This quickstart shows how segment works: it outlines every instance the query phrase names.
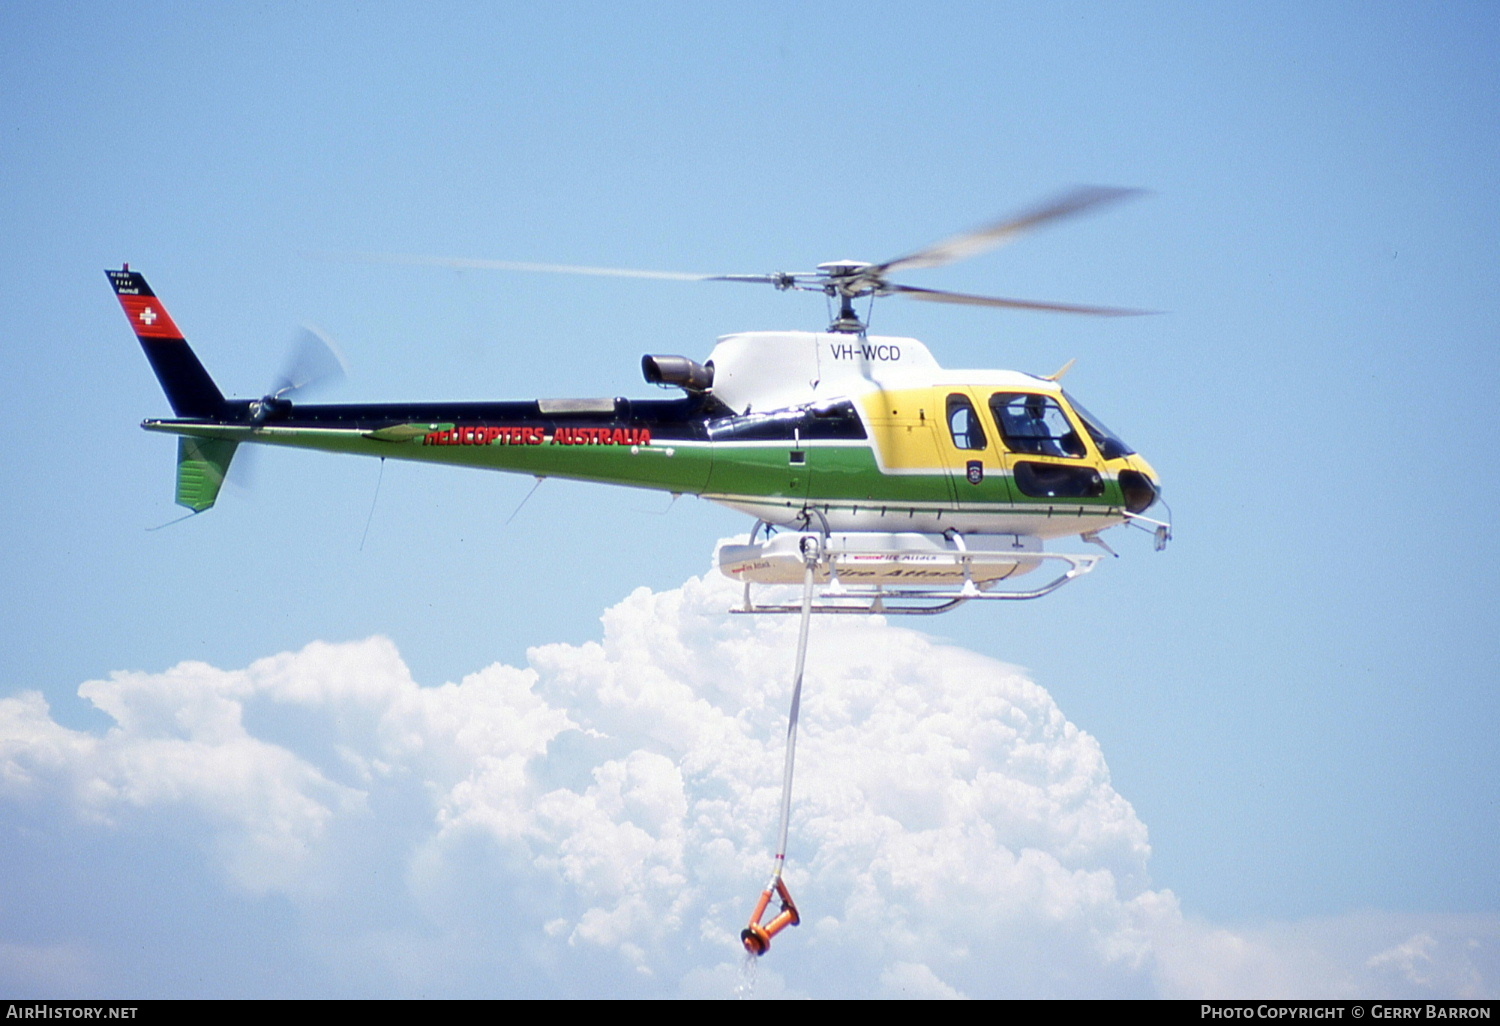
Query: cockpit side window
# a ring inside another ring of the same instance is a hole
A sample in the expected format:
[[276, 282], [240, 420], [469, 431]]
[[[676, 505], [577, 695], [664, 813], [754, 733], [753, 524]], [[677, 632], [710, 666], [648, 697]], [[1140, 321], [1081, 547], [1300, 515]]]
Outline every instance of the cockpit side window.
[[970, 400], [964, 395], [956, 393], [947, 397], [947, 420], [955, 447], [966, 450], [982, 450], [986, 448], [987, 442], [982, 425]]
[[1055, 398], [1037, 393], [994, 393], [990, 400], [990, 408], [1004, 440], [1011, 451], [1024, 454], [1077, 458], [1087, 455], [1084, 444]]

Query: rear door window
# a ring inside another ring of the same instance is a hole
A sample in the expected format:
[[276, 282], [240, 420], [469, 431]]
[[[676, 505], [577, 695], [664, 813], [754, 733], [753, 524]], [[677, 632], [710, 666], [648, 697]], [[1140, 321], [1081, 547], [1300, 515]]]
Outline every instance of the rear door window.
[[949, 394], [946, 402], [948, 424], [953, 442], [956, 448], [964, 450], [982, 450], [986, 448], [987, 442], [983, 427], [969, 398], [959, 393]]

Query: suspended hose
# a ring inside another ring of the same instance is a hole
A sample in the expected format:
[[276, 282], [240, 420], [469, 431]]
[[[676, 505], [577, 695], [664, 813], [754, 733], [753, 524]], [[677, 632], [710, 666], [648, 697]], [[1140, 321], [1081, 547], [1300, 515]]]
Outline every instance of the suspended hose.
[[[787, 849], [796, 738], [812, 607], [815, 568], [821, 556], [820, 539], [810, 535], [801, 540], [805, 568], [798, 643], [795, 664], [794, 683], [788, 723], [778, 838], [771, 876], [757, 903], [749, 924], [740, 936], [746, 950], [758, 956], [766, 953], [773, 937], [783, 929], [800, 923], [800, 917], [782, 877]], [[781, 911], [770, 923], [762, 925], [760, 921], [765, 913], [773, 894], [781, 900]]]

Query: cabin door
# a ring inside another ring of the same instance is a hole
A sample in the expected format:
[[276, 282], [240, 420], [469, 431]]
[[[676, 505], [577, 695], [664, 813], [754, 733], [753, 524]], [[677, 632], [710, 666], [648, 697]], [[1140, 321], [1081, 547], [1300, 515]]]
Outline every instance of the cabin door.
[[987, 427], [974, 393], [968, 388], [952, 387], [939, 392], [943, 419], [940, 445], [948, 464], [958, 509], [963, 512], [999, 514], [1013, 501], [1008, 475], [1004, 472], [1003, 451], [999, 441]]

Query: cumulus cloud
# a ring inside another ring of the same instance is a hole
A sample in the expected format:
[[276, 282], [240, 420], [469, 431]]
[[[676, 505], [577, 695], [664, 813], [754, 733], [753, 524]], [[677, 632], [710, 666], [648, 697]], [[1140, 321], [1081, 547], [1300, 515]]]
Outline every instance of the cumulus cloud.
[[0, 820], [19, 868], [0, 889], [0, 980], [13, 992], [148, 994], [589, 995], [978, 997], [1315, 993], [1338, 990], [1483, 992], [1494, 977], [1494, 922], [1412, 924], [1303, 939], [1216, 929], [1185, 918], [1171, 892], [1151, 887], [1147, 829], [1112, 785], [1101, 747], [1019, 670], [875, 618], [820, 618], [810, 648], [787, 879], [804, 915], [756, 966], [746, 968], [736, 938], [771, 865], [796, 619], [728, 616], [735, 587], [713, 574], [661, 593], [640, 589], [604, 613], [600, 641], [532, 648], [526, 668], [493, 665], [452, 684], [419, 685], [387, 639], [313, 645], [232, 671], [186, 662], [162, 674], [120, 673], [78, 689], [113, 725], [99, 733], [62, 727], [36, 692], [0, 699]]

